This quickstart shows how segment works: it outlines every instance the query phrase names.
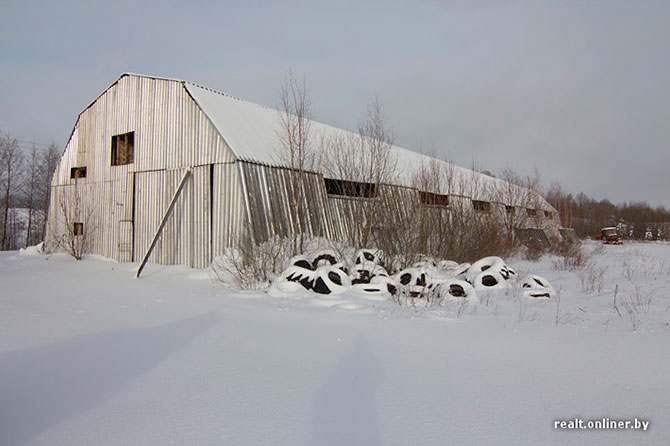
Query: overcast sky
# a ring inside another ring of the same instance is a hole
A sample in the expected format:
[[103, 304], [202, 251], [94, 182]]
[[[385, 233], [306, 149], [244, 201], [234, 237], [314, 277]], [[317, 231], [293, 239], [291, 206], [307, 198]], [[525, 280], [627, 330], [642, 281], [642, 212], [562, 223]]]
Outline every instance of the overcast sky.
[[277, 105], [279, 86], [289, 69], [306, 78], [316, 120], [352, 130], [365, 114], [368, 101], [377, 95], [401, 146], [414, 150], [433, 151], [467, 167], [473, 160], [494, 173], [510, 166], [527, 175], [538, 169], [546, 185], [558, 179], [565, 190], [615, 202], [644, 200], [670, 207], [670, 2], [662, 0], [544, 1], [463, 0], [410, 2], [376, 1], [211, 2], [59, 1], [0, 0], [0, 130], [22, 140], [65, 144], [79, 112], [125, 71], [184, 79], [268, 106]]

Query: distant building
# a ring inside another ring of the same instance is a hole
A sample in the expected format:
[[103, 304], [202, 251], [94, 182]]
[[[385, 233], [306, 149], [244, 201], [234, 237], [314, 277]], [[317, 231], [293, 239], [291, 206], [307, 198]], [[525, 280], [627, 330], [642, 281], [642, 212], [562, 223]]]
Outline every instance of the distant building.
[[[275, 110], [243, 100], [185, 81], [125, 73], [80, 113], [53, 178], [49, 222], [52, 231], [64, 230], [61, 202], [76, 193], [83, 207], [95, 217], [95, 231], [92, 235], [91, 252], [125, 262], [142, 260], [182, 179], [184, 183], [149, 261], [162, 264], [182, 264], [197, 268], [205, 267], [245, 233], [257, 241], [290, 234], [288, 189], [290, 174], [277, 157], [279, 113]], [[465, 183], [475, 182], [486, 187], [421, 191], [411, 186], [412, 170], [433, 159], [405, 149], [392, 147], [402, 170], [389, 188], [398, 187], [415, 195], [417, 205], [424, 203], [447, 207], [452, 200], [470, 200], [474, 211], [495, 213], [503, 218], [511, 212], [526, 212], [529, 218], [523, 226], [544, 229], [550, 237], [558, 237], [558, 216], [556, 210], [535, 193], [532, 207], [525, 203], [501, 200], [493, 191], [506, 186], [502, 180], [453, 165], [448, 165]], [[367, 200], [361, 200], [360, 191], [370, 190], [362, 183], [357, 197], [349, 196], [341, 186], [352, 178], [333, 178], [332, 173], [314, 172], [306, 175], [305, 202], [309, 218], [303, 230], [307, 234], [342, 240], [357, 222], [351, 221], [349, 209], [353, 206], [367, 206]], [[312, 121], [312, 132], [323, 136], [350, 135], [347, 131]], [[76, 232], [91, 230], [77, 221]]]

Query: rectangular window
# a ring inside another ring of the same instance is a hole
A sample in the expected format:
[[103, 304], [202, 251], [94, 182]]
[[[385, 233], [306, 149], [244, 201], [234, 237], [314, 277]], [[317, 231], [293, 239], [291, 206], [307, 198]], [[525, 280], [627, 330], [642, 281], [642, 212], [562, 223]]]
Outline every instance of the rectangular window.
[[76, 222], [74, 223], [73, 224], [73, 235], [76, 236], [82, 236], [83, 234], [83, 223]]
[[472, 202], [474, 210], [481, 212], [490, 212], [491, 210], [491, 204], [488, 202], [482, 201], [472, 200]]
[[420, 200], [422, 204], [433, 206], [449, 206], [449, 199], [448, 195], [445, 195], [427, 192], [419, 191]]
[[87, 169], [84, 165], [84, 167], [75, 167], [71, 168], [71, 179], [85, 178]]
[[537, 210], [528, 208], [527, 210], [526, 208], [527, 214], [530, 217], [537, 217], [538, 215]]
[[132, 164], [134, 161], [134, 132], [130, 132], [124, 134], [112, 136], [111, 145], [111, 165], [121, 165]]
[[547, 218], [552, 218], [553, 216], [552, 212], [548, 211], [544, 211], [544, 216]]
[[324, 178], [327, 195], [342, 196], [360, 198], [375, 198], [377, 195], [376, 185], [372, 183], [357, 182]]
[[510, 215], [514, 215], [515, 211], [515, 210], [514, 206], [513, 206], [505, 205], [506, 213]]

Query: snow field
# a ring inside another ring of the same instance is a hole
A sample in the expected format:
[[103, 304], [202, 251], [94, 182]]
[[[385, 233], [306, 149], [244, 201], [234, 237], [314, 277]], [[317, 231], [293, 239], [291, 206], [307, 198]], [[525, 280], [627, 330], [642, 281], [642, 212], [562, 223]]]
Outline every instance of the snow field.
[[[512, 258], [506, 262], [522, 278], [533, 272], [550, 281], [557, 295], [549, 299], [526, 298], [521, 287], [477, 292], [478, 302], [452, 299], [437, 307], [399, 305], [382, 296], [349, 291], [335, 295], [318, 295], [308, 291], [272, 296], [262, 292], [238, 292], [212, 281], [206, 271], [149, 265], [141, 280], [132, 278], [138, 265], [121, 264], [94, 256], [80, 263], [61, 255], [46, 257], [36, 252], [0, 254], [0, 444], [66, 445], [77, 444], [538, 444], [664, 444], [669, 436], [670, 392], [668, 342], [670, 331], [670, 244], [634, 244], [619, 246], [586, 245], [593, 252], [589, 264], [576, 271], [556, 269], [557, 258], [546, 257], [535, 263]], [[553, 420], [576, 418], [639, 418], [651, 421], [650, 431], [554, 431]]]

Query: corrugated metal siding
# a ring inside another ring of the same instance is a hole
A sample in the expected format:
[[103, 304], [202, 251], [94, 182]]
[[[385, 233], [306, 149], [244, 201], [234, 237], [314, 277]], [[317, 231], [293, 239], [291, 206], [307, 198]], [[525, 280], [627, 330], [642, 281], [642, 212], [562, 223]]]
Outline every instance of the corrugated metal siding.
[[215, 164], [212, 168], [213, 173], [212, 198], [213, 207], [212, 220], [212, 243], [213, 257], [222, 256], [227, 248], [233, 247], [236, 240], [240, 238], [248, 224], [244, 194], [237, 163], [228, 163], [226, 164]]
[[[53, 199], [57, 199], [61, 186], [74, 184], [70, 177], [71, 167], [87, 166], [87, 178], [75, 180], [78, 187], [88, 188], [92, 205], [99, 221], [92, 252], [124, 261], [133, 257], [123, 245], [127, 245], [130, 228], [135, 236], [142, 236], [143, 240], [133, 242], [135, 258], [143, 254], [144, 238], [153, 236], [156, 214], [168, 204], [161, 201], [158, 207], [154, 199], [168, 200], [172, 197], [163, 198], [167, 191], [178, 179], [174, 179], [185, 167], [197, 166], [191, 181], [197, 186], [190, 186], [178, 204], [179, 209], [168, 224], [170, 234], [190, 233], [189, 238], [170, 235], [175, 247], [163, 240], [159, 255], [152, 255], [152, 261], [170, 264], [186, 264], [199, 267], [208, 266], [211, 256], [210, 215], [210, 165], [216, 163], [228, 163], [234, 160], [233, 154], [206, 116], [184, 88], [182, 82], [134, 75], [125, 75], [109, 88], [80, 115], [52, 180]], [[135, 131], [134, 164], [111, 167], [111, 139], [113, 135]], [[141, 202], [135, 204], [135, 209], [142, 209], [141, 221], [134, 221], [133, 202], [136, 196]], [[146, 177], [138, 174], [153, 171], [168, 171], [165, 173]], [[141, 180], [133, 195], [133, 179], [136, 174]], [[184, 209], [188, 209], [187, 221], [181, 221]]]
[[77, 151], [79, 136], [79, 132], [76, 127], [67, 144], [64, 152], [57, 165], [52, 179], [51, 186], [53, 186], [69, 184], [70, 176], [70, 169], [73, 167], [79, 167], [77, 164]]
[[[134, 250], [138, 259], [144, 256], [151, 242], [153, 236], [158, 226], [167, 206], [166, 199], [164, 196], [164, 181], [165, 171], [159, 171], [137, 173], [135, 180], [135, 203], [136, 209], [134, 222], [135, 226]], [[159, 239], [149, 259], [150, 262], [159, 263], [163, 257], [162, 254], [162, 239]]]
[[[183, 264], [196, 268], [202, 268], [208, 266], [211, 260], [210, 205], [210, 166], [201, 166], [193, 169], [191, 175], [187, 180], [163, 229], [156, 245], [149, 259], [150, 262], [164, 264]], [[142, 258], [146, 252], [186, 169], [172, 169], [149, 172], [139, 172], [135, 174], [135, 197], [136, 201], [135, 216], [135, 241], [134, 246], [135, 260]]]
[[[415, 189], [404, 187], [382, 185], [379, 189], [377, 198], [373, 199], [330, 196], [326, 195], [325, 186], [321, 180], [321, 188], [326, 199], [328, 212], [328, 223], [335, 238], [342, 240], [357, 239], [351, 236], [363, 227], [365, 217], [372, 212], [371, 206], [376, 206], [378, 212], [384, 212], [384, 224], [399, 225], [407, 221], [413, 209], [407, 207], [407, 203], [418, 203], [418, 195]], [[384, 228], [374, 225], [376, 230], [384, 230]]]
[[246, 203], [248, 210], [251, 231], [256, 241], [264, 241], [275, 235], [285, 237], [291, 234], [293, 226], [292, 220], [300, 218], [303, 233], [313, 236], [330, 237], [332, 234], [328, 227], [328, 220], [325, 202], [325, 190], [321, 174], [304, 173], [305, 184], [300, 207], [306, 212], [298, 218], [291, 210], [291, 175], [288, 169], [249, 163], [239, 161], [239, 166], [242, 177]]
[[[67, 184], [70, 167], [88, 166], [87, 177], [94, 182], [113, 180], [130, 172], [177, 168], [234, 161], [234, 156], [207, 117], [189, 95], [181, 82], [128, 75], [123, 77], [106, 91], [80, 115], [57, 172], [57, 184]], [[111, 166], [111, 136], [135, 131], [135, 155], [134, 164], [122, 166]]]

